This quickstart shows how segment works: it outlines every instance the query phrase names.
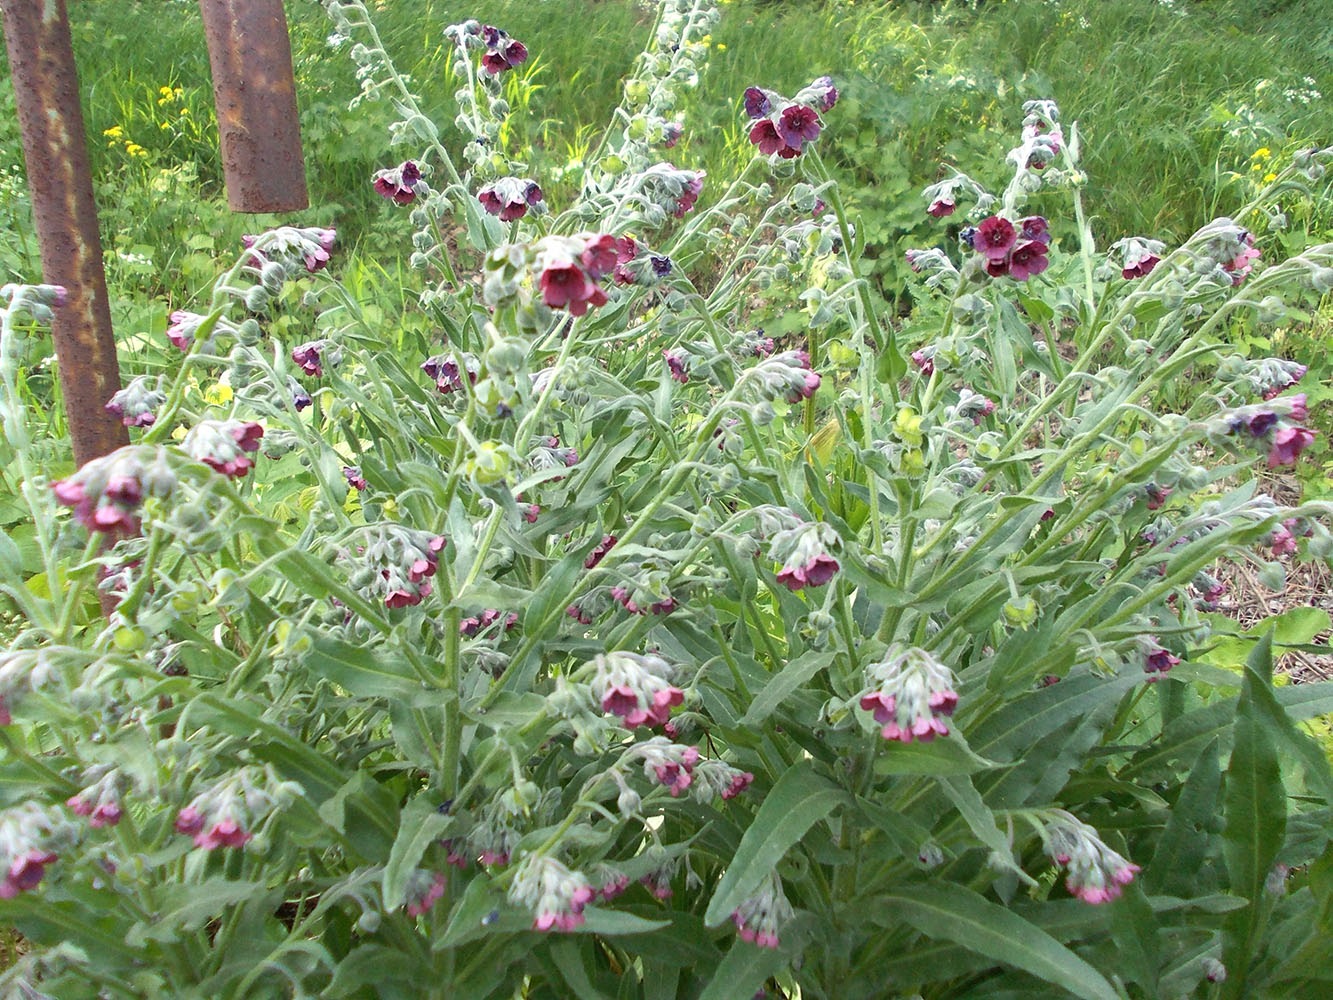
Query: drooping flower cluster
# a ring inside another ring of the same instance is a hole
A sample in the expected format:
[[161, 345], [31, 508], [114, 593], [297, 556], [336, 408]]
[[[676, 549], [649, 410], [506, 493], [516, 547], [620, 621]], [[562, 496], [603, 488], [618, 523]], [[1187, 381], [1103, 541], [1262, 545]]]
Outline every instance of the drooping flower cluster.
[[530, 315], [535, 295], [546, 309], [564, 310], [575, 316], [583, 316], [590, 308], [603, 306], [608, 298], [598, 282], [613, 272], [617, 263], [617, 244], [612, 235], [583, 233], [573, 236], [551, 235], [529, 244], [511, 244], [499, 248], [488, 255], [485, 264], [488, 276], [483, 286], [483, 296], [492, 308], [513, 304], [520, 305], [520, 322], [532, 326], [538, 321]]
[[227, 477], [243, 478], [254, 466], [254, 460], [249, 456], [257, 451], [265, 430], [259, 423], [236, 420], [201, 420], [189, 430], [180, 446], [190, 457], [205, 464]]
[[585, 569], [591, 569], [597, 566], [618, 540], [616, 536], [608, 534], [602, 538], [585, 559], [584, 563]]
[[777, 581], [793, 591], [826, 585], [841, 567], [831, 552], [841, 547], [841, 539], [832, 527], [821, 522], [799, 522], [793, 526], [776, 532], [770, 540], [769, 559], [782, 565], [777, 574]]
[[1103, 843], [1095, 829], [1062, 810], [1052, 810], [1044, 817], [1043, 842], [1047, 854], [1056, 864], [1067, 868], [1066, 887], [1071, 894], [1088, 903], [1097, 905], [1120, 897], [1124, 885], [1129, 884], [1140, 869]]
[[1210, 438], [1219, 445], [1232, 448], [1255, 444], [1267, 448], [1267, 462], [1269, 469], [1296, 463], [1301, 454], [1314, 440], [1316, 432], [1300, 425], [1308, 416], [1305, 393], [1297, 393], [1292, 396], [1272, 399], [1264, 403], [1233, 409], [1219, 416], [1210, 424]]
[[964, 192], [979, 204], [985, 204], [990, 199], [976, 182], [962, 173], [955, 171], [953, 176], [926, 187], [921, 194], [927, 203], [927, 214], [935, 218], [943, 218], [953, 214], [957, 207], [957, 200], [960, 192]]
[[761, 358], [760, 362], [746, 372], [743, 377], [755, 388], [754, 395], [767, 400], [782, 398], [793, 404], [812, 396], [821, 384], [821, 376], [812, 370], [809, 354], [803, 350], [789, 350]]
[[528, 57], [527, 49], [522, 43], [511, 37], [503, 30], [490, 25], [482, 25], [481, 30], [481, 38], [487, 48], [482, 57], [482, 67], [485, 72], [496, 76], [523, 63]]
[[541, 931], [573, 931], [585, 922], [583, 912], [586, 905], [594, 899], [594, 892], [586, 877], [580, 872], [571, 870], [554, 858], [544, 854], [528, 854], [522, 861], [515, 873], [508, 892], [508, 900], [515, 905], [531, 910], [534, 914], [533, 929]]
[[1219, 284], [1237, 286], [1241, 284], [1252, 270], [1254, 262], [1260, 257], [1260, 251], [1254, 246], [1255, 240], [1254, 235], [1231, 219], [1224, 217], [1213, 220], [1201, 228], [1189, 241], [1195, 253], [1196, 266], [1205, 274], [1210, 267], [1213, 280]]
[[644, 195], [675, 218], [681, 218], [693, 208], [703, 187], [707, 171], [680, 169], [667, 162], [660, 162], [649, 167], [641, 174]]
[[1046, 220], [1040, 216], [1030, 216], [1019, 219], [1016, 224], [1003, 216], [993, 215], [983, 220], [973, 229], [965, 230], [959, 238], [981, 255], [984, 268], [991, 277], [1009, 277], [1017, 281], [1023, 281], [1046, 270], [1049, 264], [1047, 257], [1050, 235]]
[[115, 393], [105, 407], [108, 412], [119, 418], [125, 427], [150, 427], [156, 420], [156, 410], [166, 400], [166, 394], [161, 389], [160, 378], [151, 385], [148, 376], [137, 376], [124, 388]]
[[[458, 362], [450, 355], [441, 354], [429, 357], [420, 367], [435, 383], [438, 392], [445, 395], [462, 390], [463, 384]], [[481, 369], [480, 361], [473, 354], [463, 353], [460, 358], [470, 383], [475, 384]]]
[[536, 182], [527, 178], [503, 177], [488, 184], [479, 190], [477, 197], [483, 208], [490, 214], [496, 216], [503, 222], [515, 221], [525, 216], [530, 208], [537, 205], [543, 198], [542, 190]]
[[775, 154], [784, 159], [791, 159], [800, 155], [805, 145], [817, 139], [821, 131], [819, 115], [832, 109], [838, 98], [838, 92], [830, 77], [820, 77], [789, 100], [774, 92], [756, 87], [747, 88], [744, 95], [744, 110], [752, 122], [748, 139], [766, 155]]
[[130, 446], [90, 461], [69, 477], [50, 484], [59, 504], [73, 508], [74, 517], [89, 531], [133, 535], [139, 531], [139, 509], [146, 494], [163, 499], [171, 494], [177, 482], [163, 455], [154, 449]]
[[[633, 746], [628, 754], [642, 759], [644, 775], [650, 780], [654, 780], [667, 789], [672, 798], [677, 798], [694, 783], [694, 767], [701, 758], [697, 747], [674, 743], [665, 737], [656, 736]], [[707, 797], [711, 798], [711, 790]]]
[[70, 823], [56, 812], [28, 801], [0, 812], [0, 869], [5, 874], [0, 886], [0, 899], [14, 899], [19, 893], [35, 889], [45, 875], [46, 867], [58, 860], [58, 851], [74, 839]]
[[99, 828], [116, 825], [122, 816], [121, 793], [125, 778], [117, 768], [98, 765], [91, 769], [84, 775], [85, 787], [66, 801], [67, 807], [77, 815], [87, 818], [90, 827]]
[[1109, 248], [1113, 258], [1118, 258], [1121, 268], [1122, 277], [1127, 280], [1144, 277], [1151, 273], [1161, 261], [1161, 254], [1165, 252], [1165, 244], [1160, 241], [1137, 237], [1130, 237], [1118, 241]]
[[336, 238], [336, 232], [333, 228], [311, 227], [291, 227], [283, 226], [266, 232], [260, 236], [242, 235], [241, 242], [244, 247], [251, 250], [251, 261], [254, 266], [261, 267], [267, 262], [275, 262], [292, 268], [299, 263], [307, 272], [314, 273], [327, 266]]
[[196, 846], [210, 851], [221, 847], [240, 848], [253, 838], [255, 830], [275, 812], [291, 804], [303, 791], [298, 783], [279, 780], [271, 767], [246, 766], [218, 780], [194, 797], [177, 815], [175, 826], [177, 832], [192, 838]]
[[869, 688], [858, 698], [861, 709], [872, 713], [884, 739], [910, 743], [916, 740], [927, 742], [950, 733], [945, 719], [953, 714], [958, 702], [953, 672], [926, 650], [895, 643], [889, 647], [883, 658], [864, 669]]
[[433, 872], [421, 869], [414, 869], [408, 877], [405, 893], [405, 910], [408, 915], [413, 917], [424, 915], [443, 895], [447, 886], [447, 878], [442, 872]]
[[376, 192], [399, 205], [409, 205], [416, 199], [422, 178], [421, 170], [414, 161], [407, 160], [396, 167], [377, 171], [373, 177], [373, 184]]
[[7, 726], [13, 723], [12, 710], [27, 692], [43, 686], [54, 669], [53, 656], [48, 648], [0, 649], [0, 726]]
[[784, 894], [780, 877], [774, 872], [769, 872], [754, 893], [743, 901], [731, 915], [741, 940], [753, 943], [761, 947], [777, 948], [779, 944], [778, 930], [794, 916], [794, 911]]
[[1159, 645], [1154, 637], [1146, 637], [1143, 641], [1143, 670], [1148, 674], [1147, 682], [1152, 683], [1158, 680], [1174, 667], [1180, 663], [1180, 659]]
[[307, 375], [313, 377], [322, 377], [325, 363], [336, 366], [341, 360], [342, 350], [335, 343], [326, 339], [320, 339], [301, 344], [292, 350], [291, 355], [293, 361]]
[[594, 693], [599, 692], [602, 711], [622, 717], [626, 727], [632, 729], [642, 726], [658, 727], [668, 720], [672, 708], [683, 704], [684, 692], [673, 683], [679, 671], [666, 660], [654, 654], [636, 654], [621, 650], [597, 655], [591, 663], [593, 675], [591, 685]]
[[432, 592], [430, 580], [436, 573], [440, 553], [446, 545], [446, 538], [428, 531], [419, 531], [389, 522], [382, 522], [367, 530], [368, 540], [358, 555], [364, 569], [353, 578], [366, 587], [391, 610], [416, 605]]
[[664, 255], [654, 254], [630, 236], [623, 236], [616, 239], [617, 261], [613, 274], [613, 281], [619, 285], [635, 285], [649, 287], [657, 284], [671, 273], [673, 266], [671, 259]]
[[1295, 361], [1279, 358], [1245, 358], [1239, 355], [1230, 355], [1222, 360], [1218, 367], [1216, 378], [1233, 386], [1245, 395], [1259, 395], [1266, 401], [1274, 399], [1283, 392], [1296, 386], [1308, 372], [1307, 366]]
[[459, 627], [460, 634], [467, 637], [474, 637], [498, 621], [503, 620], [502, 630], [507, 631], [516, 626], [518, 621], [518, 614], [514, 612], [503, 613], [495, 609], [484, 609], [479, 616], [469, 616], [460, 620]]

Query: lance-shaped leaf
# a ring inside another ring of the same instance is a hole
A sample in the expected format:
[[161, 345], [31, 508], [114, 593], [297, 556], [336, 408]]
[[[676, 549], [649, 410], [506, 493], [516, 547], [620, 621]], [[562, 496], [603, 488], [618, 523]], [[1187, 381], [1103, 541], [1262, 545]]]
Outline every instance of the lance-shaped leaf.
[[1229, 999], [1248, 996], [1247, 982], [1256, 950], [1265, 884], [1284, 839], [1288, 808], [1276, 749], [1268, 730], [1258, 691], [1272, 684], [1272, 637], [1270, 632], [1258, 643], [1248, 659], [1242, 689], [1235, 716], [1234, 745], [1227, 773], [1224, 807], [1223, 851], [1233, 894], [1249, 899], [1249, 905], [1229, 916], [1224, 925], [1223, 961], [1229, 972], [1222, 996]]
[[737, 849], [707, 908], [705, 920], [710, 927], [720, 924], [757, 888], [765, 876], [772, 872], [789, 848], [847, 797], [844, 791], [816, 773], [811, 761], [801, 761], [787, 771], [768, 794]]
[[1008, 909], [960, 886], [941, 884], [902, 887], [877, 900], [876, 910], [897, 915], [896, 919], [931, 938], [948, 940], [999, 963], [1014, 967], [1064, 989], [1084, 1000], [1117, 1000], [1118, 994], [1096, 969], [1037, 926]]

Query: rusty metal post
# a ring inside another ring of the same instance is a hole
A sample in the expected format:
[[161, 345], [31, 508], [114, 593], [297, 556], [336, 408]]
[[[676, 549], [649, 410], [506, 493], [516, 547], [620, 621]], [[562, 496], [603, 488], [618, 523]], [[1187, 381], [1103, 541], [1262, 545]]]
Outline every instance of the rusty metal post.
[[288, 212], [308, 208], [308, 201], [290, 44], [282, 0], [199, 0], [208, 45], [228, 202], [233, 211], [253, 213]]
[[121, 385], [111, 322], [99, 230], [65, 0], [0, 0], [6, 45], [16, 97], [28, 181], [37, 229], [44, 282], [65, 286], [69, 301], [54, 313], [53, 336], [75, 460], [79, 465], [129, 443], [123, 424], [105, 410], [105, 404]]

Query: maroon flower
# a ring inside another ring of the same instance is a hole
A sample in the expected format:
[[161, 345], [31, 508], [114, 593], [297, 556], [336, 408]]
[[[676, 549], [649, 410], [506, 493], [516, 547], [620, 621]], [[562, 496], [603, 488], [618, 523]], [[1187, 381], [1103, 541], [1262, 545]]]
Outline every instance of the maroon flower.
[[1303, 422], [1308, 418], [1307, 393], [1299, 393], [1285, 399], [1290, 405], [1289, 419], [1295, 422]]
[[400, 205], [410, 204], [416, 198], [416, 186], [421, 178], [420, 170], [414, 162], [406, 161], [398, 167], [377, 172], [373, 179], [373, 185], [378, 193]]
[[687, 185], [685, 190], [680, 197], [673, 215], [677, 218], [681, 218], [693, 208], [702, 189], [706, 172], [702, 170], [696, 172]]
[[321, 352], [322, 342], [314, 341], [300, 345], [292, 351], [292, 360], [308, 375], [315, 377], [322, 376]]
[[778, 581], [793, 591], [800, 590], [807, 586], [816, 587], [828, 583], [840, 568], [836, 559], [827, 554], [819, 554], [802, 566], [784, 566], [777, 574]]
[[181, 809], [175, 821], [175, 828], [178, 833], [189, 836], [194, 836], [202, 831], [204, 821], [202, 815], [192, 807], [188, 806]]
[[676, 122], [668, 122], [663, 125], [663, 142], [664, 148], [672, 148], [677, 144], [683, 133], [683, 128], [681, 124]]
[[590, 569], [596, 567], [618, 540], [616, 536], [607, 534], [601, 540], [584, 561], [585, 568]]
[[192, 345], [195, 338], [195, 332], [199, 326], [207, 318], [203, 315], [183, 310], [177, 310], [170, 313], [170, 324], [166, 331], [167, 336], [173, 345], [183, 351], [188, 351]]
[[489, 48], [482, 58], [483, 70], [493, 75], [497, 75], [509, 69], [515, 68], [526, 60], [528, 55], [526, 48], [522, 43], [509, 37], [503, 30], [487, 25], [482, 28], [483, 38]]
[[346, 466], [342, 468], [343, 474], [349, 486], [359, 491], [365, 491], [368, 487], [368, 483], [361, 473], [359, 467], [351, 466]]
[[1008, 272], [1010, 277], [1018, 281], [1026, 281], [1029, 277], [1042, 273], [1049, 265], [1046, 244], [1035, 239], [1017, 244], [1009, 255]]
[[1014, 247], [1017, 238], [1015, 228], [1009, 220], [999, 216], [990, 216], [978, 225], [974, 239], [974, 247], [991, 261], [1003, 260]]
[[552, 262], [540, 273], [539, 282], [545, 305], [554, 309], [565, 308], [574, 316], [583, 316], [590, 306], [601, 306], [607, 301], [605, 294], [579, 265], [570, 260]]
[[21, 892], [34, 890], [44, 876], [46, 866], [55, 862], [59, 856], [51, 852], [31, 849], [11, 862], [3, 882], [0, 882], [0, 898], [12, 899]]
[[1162, 506], [1173, 491], [1170, 487], [1161, 487], [1154, 483], [1150, 483], [1146, 488], [1148, 510], [1157, 510]]
[[924, 376], [928, 377], [934, 373], [935, 369], [932, 357], [926, 355], [923, 350], [919, 349], [910, 353], [910, 359], [920, 370]]
[[1267, 464], [1270, 469], [1295, 463], [1304, 449], [1312, 443], [1316, 435], [1314, 431], [1301, 427], [1289, 426], [1280, 429], [1275, 433], [1267, 459]]
[[580, 262], [591, 280], [596, 281], [614, 270], [619, 258], [619, 244], [615, 237], [609, 234], [601, 234], [589, 238], [580, 256]]
[[956, 204], [952, 198], [941, 198], [934, 201], [928, 208], [927, 213], [933, 217], [940, 218], [952, 215], [956, 208]]
[[662, 351], [668, 366], [671, 378], [683, 384], [688, 382], [689, 355], [678, 348], [669, 348]]
[[757, 145], [763, 154], [768, 155], [779, 153], [785, 158], [791, 158], [799, 153], [799, 149], [791, 150], [786, 144], [771, 119], [767, 118], [760, 118], [752, 127], [749, 133], [749, 139], [751, 143]]
[[1151, 253], [1147, 253], [1136, 261], [1134, 265], [1122, 268], [1122, 278], [1129, 280], [1140, 278], [1149, 275], [1161, 260], [1158, 256]]
[[478, 192], [478, 200], [488, 213], [499, 217], [501, 222], [510, 222], [521, 218], [526, 215], [529, 208], [543, 199], [543, 193], [539, 185], [529, 179], [505, 178], [486, 186]]
[[1143, 670], [1151, 675], [1148, 679], [1149, 684], [1154, 682], [1171, 670], [1174, 666], [1180, 664], [1180, 660], [1161, 647], [1155, 647], [1145, 654]]

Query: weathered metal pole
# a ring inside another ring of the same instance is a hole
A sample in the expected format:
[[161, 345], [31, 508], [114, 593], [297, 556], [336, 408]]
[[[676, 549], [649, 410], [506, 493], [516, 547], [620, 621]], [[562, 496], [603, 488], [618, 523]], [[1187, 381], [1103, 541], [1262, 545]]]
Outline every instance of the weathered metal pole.
[[228, 202], [233, 211], [253, 213], [289, 212], [308, 208], [308, 201], [290, 44], [282, 0], [199, 0], [208, 45]]
[[53, 336], [75, 461], [79, 465], [129, 443], [125, 427], [103, 407], [121, 386], [110, 314], [100, 238], [65, 0], [0, 0], [6, 45], [16, 97], [28, 181], [37, 229], [44, 282], [66, 287], [68, 302], [54, 313]]

